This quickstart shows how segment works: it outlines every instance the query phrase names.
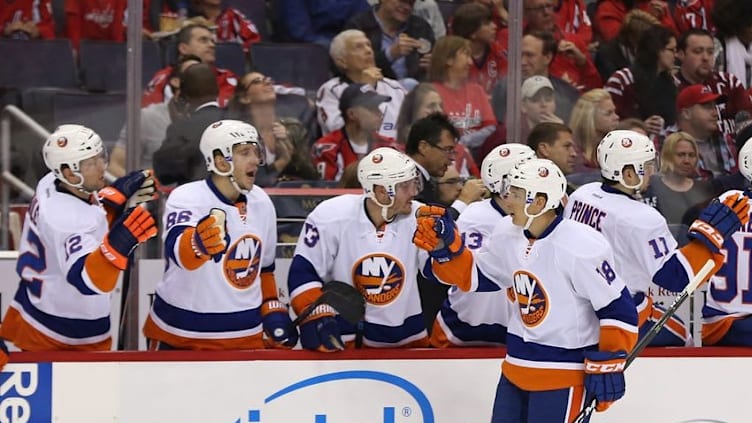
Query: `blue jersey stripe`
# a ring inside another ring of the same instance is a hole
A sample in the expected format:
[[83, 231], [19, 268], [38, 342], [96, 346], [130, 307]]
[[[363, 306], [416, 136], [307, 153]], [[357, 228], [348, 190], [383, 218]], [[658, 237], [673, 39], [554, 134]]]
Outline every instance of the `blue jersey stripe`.
[[218, 313], [201, 313], [187, 310], [173, 306], [164, 301], [160, 296], [155, 294], [153, 308], [153, 312], [164, 322], [172, 327], [183, 330], [197, 332], [223, 332], [242, 331], [252, 329], [256, 327], [262, 323], [260, 309], [258, 308], [234, 312]]
[[547, 362], [580, 363], [584, 363], [584, 351], [589, 350], [598, 350], [598, 344], [585, 347], [573, 349], [569, 349], [545, 345], [532, 342], [526, 342], [520, 337], [509, 332], [506, 338], [508, 354], [516, 358], [532, 361]]
[[449, 299], [444, 302], [440, 312], [445, 324], [446, 324], [453, 335], [463, 341], [468, 342], [479, 341], [497, 343], [501, 344], [506, 343], [507, 332], [507, 328], [503, 325], [497, 323], [493, 324], [486, 323], [475, 326], [461, 320], [455, 310], [451, 308]]
[[71, 267], [67, 275], [67, 281], [77, 289], [81, 294], [86, 295], [97, 295], [99, 294], [88, 287], [83, 279], [83, 272], [85, 272], [85, 262], [88, 255], [86, 255], [79, 258]]

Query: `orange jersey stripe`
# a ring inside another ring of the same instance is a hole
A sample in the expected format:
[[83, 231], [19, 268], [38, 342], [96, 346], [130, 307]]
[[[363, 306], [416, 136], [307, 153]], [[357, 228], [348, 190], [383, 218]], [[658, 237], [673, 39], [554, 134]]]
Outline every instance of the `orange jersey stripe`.
[[178, 251], [181, 265], [188, 270], [194, 270], [201, 266], [204, 262], [208, 261], [210, 257], [207, 255], [197, 256], [193, 249], [192, 243], [191, 241], [195, 233], [195, 228], [187, 228], [180, 236]]
[[703, 266], [704, 266], [708, 259], [712, 259], [715, 263], [714, 267], [707, 278], [704, 282], [717, 272], [723, 264], [724, 260], [724, 254], [714, 254], [701, 242], [697, 240], [690, 241], [690, 243], [679, 249], [682, 254], [688, 261], [694, 274], [687, 277], [691, 280], [694, 275], [698, 273]]
[[[688, 335], [687, 328], [674, 318], [676, 316], [671, 316], [667, 321], [665, 327], [672, 332], [683, 339], [687, 339]], [[656, 308], [654, 308], [652, 314], [652, 319], [657, 322], [662, 318], [665, 313], [664, 311]]]
[[103, 292], [111, 292], [115, 287], [121, 270], [114, 266], [112, 262], [106, 258], [99, 248], [89, 253], [84, 263], [84, 269], [89, 278], [96, 287]]
[[474, 263], [472, 255], [467, 248], [461, 254], [446, 262], [440, 264], [437, 260], [432, 260], [432, 269], [435, 275], [442, 281], [454, 284], [467, 293], [471, 288], [473, 267]]
[[653, 308], [653, 301], [651, 297], [647, 295], [645, 295], [643, 302], [638, 305], [638, 328], [640, 327], [651, 317]]
[[506, 359], [502, 364], [502, 372], [505, 376], [508, 379], [518, 387], [524, 390], [531, 391], [541, 391], [561, 389], [574, 386], [580, 386], [584, 385], [584, 370], [553, 369], [551, 368], [535, 368], [519, 366], [511, 363]]
[[437, 316], [433, 324], [432, 330], [430, 336], [430, 343], [432, 347], [439, 348], [446, 348], [456, 346], [451, 343], [443, 329], [443, 328], [439, 321], [439, 317]]
[[735, 316], [728, 316], [711, 323], [704, 323], [702, 326], [702, 345], [713, 345], [719, 342], [726, 334], [730, 329], [731, 325], [741, 317]]
[[183, 337], [172, 334], [163, 330], [156, 325], [150, 316], [148, 316], [144, 326], [143, 332], [146, 337], [152, 340], [163, 342], [175, 348], [191, 350], [229, 350], [252, 349], [264, 349], [263, 332], [249, 336], [237, 338], [213, 339], [200, 339]]
[[0, 337], [12, 342], [20, 349], [26, 351], [45, 351], [56, 350], [79, 351], [109, 351], [112, 346], [112, 339], [108, 338], [102, 341], [90, 344], [78, 345], [71, 345], [60, 342], [45, 335], [25, 321], [18, 311], [14, 307], [9, 307], [0, 328]]
[[570, 397], [568, 407], [567, 418], [566, 422], [573, 422], [577, 416], [578, 416], [584, 405], [585, 394], [585, 390], [584, 386], [576, 386], [570, 389]]
[[300, 315], [305, 309], [309, 305], [316, 301], [322, 294], [322, 289], [319, 287], [307, 290], [297, 295], [291, 299], [291, 304], [296, 314], [296, 315]]
[[613, 326], [601, 326], [600, 331], [599, 350], [604, 351], [624, 351], [628, 352], [632, 350], [636, 344], [638, 339], [638, 332], [632, 332]]
[[278, 297], [276, 280], [273, 272], [262, 272], [260, 276], [261, 282], [262, 302], [272, 299], [277, 299]]

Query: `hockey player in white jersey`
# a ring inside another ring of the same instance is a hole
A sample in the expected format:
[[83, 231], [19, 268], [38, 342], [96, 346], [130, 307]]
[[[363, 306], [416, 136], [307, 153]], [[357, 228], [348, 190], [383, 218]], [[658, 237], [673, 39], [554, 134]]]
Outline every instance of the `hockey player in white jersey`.
[[[752, 347], [752, 289], [750, 285], [752, 278], [750, 270], [752, 243], [752, 228], [746, 225], [725, 241], [723, 247], [726, 252], [726, 262], [711, 280], [702, 312], [703, 319], [702, 336], [703, 345], [734, 346]], [[752, 138], [747, 140], [739, 151], [738, 162], [740, 172], [748, 181], [752, 181]], [[740, 193], [740, 191], [729, 191], [721, 195], [721, 199]], [[751, 196], [748, 188], [743, 194]]]
[[358, 166], [358, 178], [365, 192], [360, 195], [343, 195], [321, 202], [307, 217], [296, 247], [288, 278], [288, 288], [294, 310], [298, 315], [308, 308], [321, 294], [323, 284], [333, 280], [350, 283], [362, 293], [366, 301], [364, 321], [354, 327], [338, 317], [328, 305], [320, 305], [300, 326], [302, 346], [307, 349], [329, 352], [348, 347], [425, 347], [429, 345], [420, 303], [416, 277], [429, 256], [410, 242], [416, 223], [414, 213], [418, 203], [411, 201], [421, 190], [422, 181], [414, 161], [404, 154], [391, 148], [378, 148], [361, 159]]
[[[505, 343], [511, 303], [504, 291], [495, 290], [490, 292], [465, 292], [456, 287], [452, 287], [435, 320], [431, 334], [431, 346], [438, 347], [492, 345], [501, 345]], [[511, 169], [519, 162], [535, 158], [535, 152], [525, 144], [509, 143], [498, 146], [489, 152], [481, 164], [481, 177], [484, 184], [491, 194], [491, 198], [470, 204], [457, 219], [457, 224], [466, 247], [473, 251], [481, 248], [502, 218], [507, 218], [506, 201], [501, 191]]]
[[128, 258], [133, 249], [157, 233], [155, 221], [144, 207], [129, 207], [129, 201], [148, 201], [155, 197], [155, 183], [149, 171], [132, 172], [105, 189], [105, 175], [107, 156], [101, 138], [92, 130], [82, 125], [61, 125], [47, 138], [42, 149], [44, 161], [50, 172], [40, 180], [25, 218], [17, 266], [21, 281], [0, 328], [0, 338], [13, 342], [20, 350], [33, 351], [56, 350], [102, 351], [111, 349], [110, 315], [111, 305], [110, 293], [115, 289], [120, 273], [128, 267]]
[[[723, 261], [723, 255], [719, 253], [720, 243], [716, 241], [731, 235], [741, 223], [740, 219], [747, 219], [746, 212], [738, 210], [743, 206], [739, 195], [722, 203], [714, 202], [702, 211], [699, 221], [706, 224], [693, 224], [689, 231], [690, 243], [679, 250], [663, 216], [653, 208], [633, 198], [633, 194], [645, 189], [655, 168], [655, 151], [652, 142], [645, 136], [634, 131], [616, 130], [607, 134], [598, 145], [597, 154], [603, 180], [584, 185], [576, 190], [570, 197], [564, 213], [566, 217], [588, 225], [602, 233], [610, 243], [615, 253], [615, 268], [628, 287], [639, 313], [640, 333], [644, 336], [663, 312], [654, 306], [647, 289], [650, 281], [670, 291], [680, 292], [709, 258], [716, 262], [716, 272]], [[689, 332], [679, 318], [672, 317], [651, 345], [684, 345], [689, 342]]]
[[603, 236], [591, 228], [558, 215], [556, 210], [565, 194], [566, 180], [558, 167], [547, 159], [533, 159], [517, 164], [510, 173], [505, 188], [510, 218], [502, 219], [480, 249], [472, 250], [456, 242], [460, 235], [448, 215], [432, 215], [436, 211], [421, 209], [414, 243], [430, 252], [433, 275], [441, 281], [462, 281], [460, 286], [470, 290], [481, 290], [490, 285], [509, 288], [514, 302], [507, 333], [507, 352], [493, 407], [492, 422], [571, 422], [582, 407], [586, 396], [597, 398], [601, 411], [623, 396], [625, 389], [623, 371], [627, 352], [633, 348], [637, 339], [637, 313], [628, 291], [615, 269], [612, 249]]
[[144, 327], [144, 333], [150, 342], [149, 349], [259, 349], [269, 345], [275, 348], [291, 348], [297, 343], [298, 335], [292, 323], [285, 305], [279, 301], [274, 273], [276, 238], [276, 214], [272, 201], [265, 192], [254, 184], [256, 172], [264, 163], [264, 147], [255, 128], [243, 121], [223, 120], [211, 124], [202, 134], [199, 146], [209, 173], [206, 179], [185, 184], [174, 190], [168, 198], [163, 218], [165, 254], [167, 265], [162, 280], [157, 286], [153, 304]]

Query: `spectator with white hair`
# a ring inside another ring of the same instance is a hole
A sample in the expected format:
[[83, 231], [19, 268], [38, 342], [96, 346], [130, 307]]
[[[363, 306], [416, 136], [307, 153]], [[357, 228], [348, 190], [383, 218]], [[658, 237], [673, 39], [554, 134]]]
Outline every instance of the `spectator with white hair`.
[[400, 108], [406, 92], [398, 81], [384, 77], [381, 70], [375, 64], [374, 52], [370, 41], [361, 30], [345, 30], [333, 38], [330, 47], [330, 55], [337, 69], [339, 75], [325, 82], [318, 90], [316, 98], [317, 115], [318, 121], [324, 135], [344, 127], [344, 121], [340, 111], [339, 101], [343, 91], [352, 83], [368, 84], [379, 94], [391, 98], [380, 106], [383, 116], [382, 124], [378, 132], [383, 137], [396, 138], [396, 123]]

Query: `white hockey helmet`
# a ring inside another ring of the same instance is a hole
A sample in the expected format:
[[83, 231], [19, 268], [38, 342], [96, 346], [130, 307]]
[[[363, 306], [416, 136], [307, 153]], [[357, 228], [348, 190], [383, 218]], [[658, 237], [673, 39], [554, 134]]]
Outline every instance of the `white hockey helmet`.
[[[528, 229], [534, 218], [539, 216], [549, 210], [555, 209], [560, 205], [562, 200], [566, 195], [566, 190], [567, 182], [562, 172], [555, 163], [547, 159], [542, 159], [536, 158], [518, 163], [509, 173], [509, 186], [520, 188], [525, 190], [526, 194], [526, 205], [524, 209], [525, 215], [529, 218], [524, 229]], [[527, 209], [538, 194], [545, 194], [547, 198], [545, 205], [540, 212], [534, 215], [529, 214]]]
[[740, 173], [744, 176], [747, 181], [752, 182], [752, 138], [747, 140], [739, 151], [738, 156], [738, 161], [739, 169]]
[[535, 152], [528, 146], [524, 144], [514, 143], [509, 143], [500, 145], [491, 150], [482, 161], [481, 168], [481, 177], [484, 184], [491, 193], [499, 195], [503, 193], [503, 186], [504, 180], [517, 163], [535, 158]]
[[[104, 155], [106, 160], [106, 151], [99, 135], [89, 128], [76, 124], [65, 124], [59, 126], [47, 139], [44, 144], [42, 150], [44, 162], [48, 169], [53, 172], [56, 178], [79, 189], [83, 189], [83, 177], [80, 173], [80, 162], [99, 155]], [[72, 184], [66, 180], [62, 173], [63, 166], [70, 168], [73, 174], [79, 178], [80, 182], [76, 184]]]
[[[653, 142], [646, 136], [631, 130], [615, 130], [608, 133], [600, 142], [597, 148], [597, 156], [602, 176], [607, 179], [618, 182], [630, 189], [636, 189], [641, 186], [645, 172], [645, 163], [656, 160], [656, 152]], [[633, 166], [639, 178], [639, 183], [635, 185], [628, 185], [623, 179], [623, 168], [629, 165]]]
[[[222, 176], [231, 176], [234, 170], [234, 165], [232, 159], [232, 151], [234, 145], [251, 143], [255, 145], [259, 159], [259, 166], [264, 166], [266, 151], [263, 143], [257, 131], [251, 124], [237, 120], [220, 120], [209, 125], [204, 131], [201, 137], [199, 148], [205, 160], [206, 164], [207, 170]], [[214, 157], [217, 150], [231, 166], [228, 172], [220, 172], [215, 166]]]
[[[382, 217], [387, 220], [386, 210], [393, 205], [397, 190], [397, 185], [404, 182], [414, 181], [417, 185], [417, 191], [420, 192], [422, 188], [422, 181], [416, 164], [409, 156], [392, 148], [382, 147], [374, 150], [360, 160], [358, 166], [358, 179], [365, 192], [366, 196], [382, 206]], [[376, 185], [383, 186], [390, 198], [390, 203], [385, 205], [377, 201], [374, 188]]]

